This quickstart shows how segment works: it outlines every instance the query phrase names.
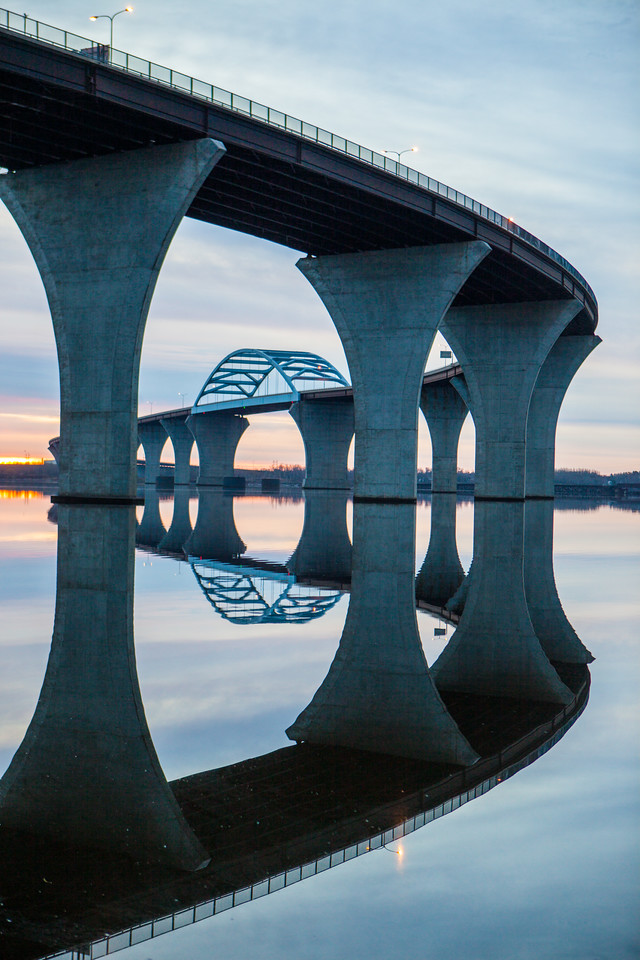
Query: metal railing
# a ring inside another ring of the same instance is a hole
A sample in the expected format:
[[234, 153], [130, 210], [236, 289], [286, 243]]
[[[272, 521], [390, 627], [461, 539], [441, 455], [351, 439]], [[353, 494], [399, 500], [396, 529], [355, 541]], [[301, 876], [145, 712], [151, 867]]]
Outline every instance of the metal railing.
[[198, 80], [185, 74], [59, 28], [43, 23], [28, 16], [0, 8], [0, 27], [61, 48], [135, 75], [167, 86], [286, 131], [297, 136], [329, 148], [385, 171], [456, 204], [516, 236], [554, 261], [581, 284], [596, 301], [595, 294], [586, 280], [569, 261], [545, 243], [508, 218], [463, 193], [382, 154], [277, 110], [209, 83]]

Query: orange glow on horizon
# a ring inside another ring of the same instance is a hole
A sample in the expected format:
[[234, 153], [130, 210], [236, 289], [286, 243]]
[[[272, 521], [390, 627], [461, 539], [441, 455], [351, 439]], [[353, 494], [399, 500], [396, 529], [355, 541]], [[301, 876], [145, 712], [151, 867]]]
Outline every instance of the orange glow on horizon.
[[45, 462], [43, 457], [36, 458], [28, 457], [0, 457], [0, 465], [23, 465], [42, 464]]

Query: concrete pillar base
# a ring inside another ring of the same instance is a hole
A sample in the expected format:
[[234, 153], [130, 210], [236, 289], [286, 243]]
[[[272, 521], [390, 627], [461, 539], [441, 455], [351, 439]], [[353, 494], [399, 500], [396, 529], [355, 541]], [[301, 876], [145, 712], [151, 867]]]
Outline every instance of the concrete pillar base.
[[56, 337], [60, 375], [61, 412], [59, 493], [80, 497], [133, 497], [136, 492], [137, 403], [139, 360], [147, 312], [161, 265], [174, 233], [202, 182], [225, 150], [217, 141], [204, 139], [131, 151], [17, 172], [0, 177], [0, 195], [16, 220], [32, 252], [46, 290]]
[[186, 424], [186, 419], [168, 418], [161, 421], [162, 425], [169, 437], [173, 446], [175, 467], [174, 474], [174, 487], [191, 484], [191, 474], [190, 459], [194, 441], [194, 437]]
[[297, 264], [325, 304], [341, 338], [349, 366], [354, 394], [355, 434], [355, 463], [354, 496], [372, 501], [407, 502], [416, 499], [417, 427], [418, 407], [425, 362], [439, 323], [467, 278], [489, 251], [488, 245], [478, 240], [468, 243], [439, 245], [302, 259]]
[[292, 405], [289, 412], [297, 425], [303, 440], [305, 450], [306, 472], [304, 483], [305, 489], [342, 490], [350, 489], [351, 485], [348, 473], [347, 460], [350, 445], [354, 430], [353, 400], [347, 399], [343, 401], [313, 400], [302, 400]]
[[145, 456], [145, 472], [144, 481], [145, 485], [155, 485], [160, 475], [160, 467], [162, 451], [167, 441], [167, 432], [160, 421], [138, 422], [138, 439], [144, 450]]
[[187, 418], [186, 425], [193, 435], [197, 444], [200, 465], [197, 484], [203, 486], [225, 487], [225, 479], [234, 476], [234, 461], [237, 445], [242, 435], [249, 425], [249, 421], [245, 418], [231, 413], [221, 412], [215, 413], [194, 414]]
[[432, 443], [432, 494], [457, 492], [457, 456], [460, 433], [468, 412], [468, 407], [450, 380], [423, 385], [421, 394], [420, 407], [427, 423]]

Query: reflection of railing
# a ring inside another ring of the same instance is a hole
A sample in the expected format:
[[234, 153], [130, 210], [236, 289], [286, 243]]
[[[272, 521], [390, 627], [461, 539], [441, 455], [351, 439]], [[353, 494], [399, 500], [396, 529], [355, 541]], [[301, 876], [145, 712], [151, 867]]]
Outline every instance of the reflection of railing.
[[[559, 712], [554, 719], [542, 724], [504, 750], [448, 777], [428, 789], [401, 798], [404, 811], [416, 808], [420, 811], [408, 817], [406, 813], [398, 824], [345, 846], [341, 846], [317, 858], [266, 877], [248, 885], [94, 941], [84, 947], [86, 960], [95, 960], [221, 913], [232, 908], [275, 892], [363, 855], [383, 848], [386, 844], [399, 840], [485, 794], [537, 760], [551, 749], [577, 720], [586, 707], [590, 685], [587, 680], [571, 705]], [[51, 955], [42, 960], [77, 960], [77, 952], [62, 951]], [[392, 817], [397, 802], [376, 808], [376, 816], [387, 809]]]
[[237, 624], [294, 623], [305, 623], [322, 616], [337, 603], [341, 596], [339, 590], [321, 590], [296, 583], [295, 576], [274, 571], [258, 570], [220, 562], [206, 562], [190, 557], [189, 561], [199, 586], [216, 611], [225, 619]]
[[[595, 300], [595, 295], [587, 282], [571, 263], [545, 243], [506, 217], [462, 193], [389, 157], [274, 109], [174, 70], [112, 48], [110, 65], [145, 79], [157, 82], [250, 117], [379, 168], [471, 211], [482, 218], [513, 234], [557, 263], [582, 284]], [[101, 46], [86, 38], [41, 22], [27, 16], [0, 7], [0, 26], [80, 55], [87, 55], [84, 49], [88, 43], [90, 51]]]

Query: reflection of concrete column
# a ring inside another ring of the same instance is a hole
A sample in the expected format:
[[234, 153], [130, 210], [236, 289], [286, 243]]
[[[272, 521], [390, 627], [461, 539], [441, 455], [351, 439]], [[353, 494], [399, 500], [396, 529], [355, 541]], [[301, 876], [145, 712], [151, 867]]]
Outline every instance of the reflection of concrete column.
[[518, 499], [525, 496], [525, 457], [529, 403], [536, 379], [549, 351], [561, 333], [582, 306], [577, 300], [567, 300], [457, 308], [448, 311], [441, 328], [463, 367], [476, 434], [475, 497]]
[[160, 514], [159, 505], [160, 501], [158, 492], [155, 487], [147, 486], [145, 492], [144, 510], [141, 520], [136, 529], [136, 544], [152, 548], [156, 548], [166, 533]]
[[183, 553], [183, 549], [192, 533], [189, 508], [190, 494], [189, 487], [183, 486], [174, 487], [173, 500], [173, 512], [171, 524], [164, 537], [159, 541], [158, 546], [160, 550], [170, 553]]
[[186, 419], [172, 418], [162, 419], [161, 422], [172, 443], [174, 454], [175, 467], [174, 474], [174, 486], [186, 485], [190, 484], [191, 478], [190, 458], [195, 437], [186, 425]]
[[224, 150], [219, 143], [207, 139], [141, 149], [17, 172], [0, 177], [0, 195], [11, 211], [31, 249], [47, 293], [57, 344], [61, 392], [60, 497], [118, 500], [136, 497], [137, 402], [139, 359], [147, 313], [160, 266], [177, 227], [202, 182]]
[[192, 870], [206, 863], [206, 854], [187, 824], [160, 767], [146, 722], [137, 679], [133, 639], [133, 600], [134, 508], [97, 506], [86, 507], [58, 505], [58, 569], [55, 626], [47, 670], [36, 711], [22, 743], [0, 783], [0, 820], [4, 827], [81, 846], [95, 846]]
[[585, 359], [602, 340], [596, 336], [565, 336], [559, 338], [549, 352], [538, 375], [530, 402], [527, 423], [526, 486], [526, 496], [554, 497], [554, 468], [556, 427], [561, 406], [567, 390], [575, 374]]
[[325, 580], [335, 582], [347, 582], [351, 576], [351, 558], [352, 550], [346, 523], [346, 506], [348, 495], [346, 491], [315, 490], [305, 488], [305, 507], [303, 531], [295, 551], [287, 565], [288, 569], [299, 579]]
[[218, 490], [200, 488], [198, 492], [198, 511], [197, 520], [191, 536], [184, 546], [185, 554], [206, 559], [215, 559], [227, 562], [245, 552], [246, 546], [239, 536], [235, 524], [233, 510], [233, 497]]
[[551, 661], [574, 663], [591, 663], [594, 658], [578, 637], [563, 611], [557, 592], [553, 569], [553, 517], [554, 505], [552, 499], [533, 499], [526, 501], [525, 516], [524, 582], [529, 614], [536, 634], [545, 653]]
[[423, 385], [421, 394], [420, 407], [428, 425], [432, 447], [432, 493], [455, 493], [457, 488], [457, 456], [460, 433], [468, 412], [467, 406], [449, 379]]
[[414, 585], [415, 505], [355, 503], [353, 561], [350, 605], [339, 648], [327, 676], [309, 704], [286, 733], [293, 740], [336, 745], [433, 761], [467, 764], [478, 758], [448, 713], [433, 684], [421, 645], [416, 619]]
[[198, 449], [200, 466], [197, 482], [199, 486], [223, 486], [224, 478], [234, 476], [234, 463], [236, 448], [242, 435], [249, 425], [249, 421], [245, 418], [228, 412], [196, 414], [187, 417], [186, 424], [194, 436]]
[[292, 405], [289, 412], [299, 428], [305, 448], [306, 473], [304, 483], [304, 488], [335, 489], [348, 489], [350, 485], [347, 464], [348, 453], [354, 430], [353, 400], [349, 398], [344, 400], [302, 400]]
[[153, 421], [149, 422], [138, 422], [138, 438], [143, 447], [145, 456], [145, 485], [155, 484], [160, 474], [160, 464], [162, 451], [167, 441], [167, 432], [160, 421]]
[[431, 669], [439, 689], [486, 695], [566, 703], [570, 702], [573, 695], [563, 683], [545, 655], [533, 630], [525, 598], [523, 578], [523, 542], [524, 502], [481, 501], [475, 503], [473, 574], [460, 622], [449, 643]]
[[455, 493], [433, 493], [431, 500], [431, 529], [428, 549], [422, 566], [416, 579], [416, 598], [434, 606], [445, 607], [459, 588], [465, 576], [464, 571], [459, 559], [456, 540], [456, 509], [457, 499]]
[[297, 264], [325, 304], [338, 330], [347, 358], [354, 391], [355, 434], [355, 498], [390, 500], [416, 500], [417, 437], [418, 407], [426, 358], [441, 319], [467, 278], [490, 249], [486, 243], [474, 241], [469, 243], [439, 245], [302, 259]]

